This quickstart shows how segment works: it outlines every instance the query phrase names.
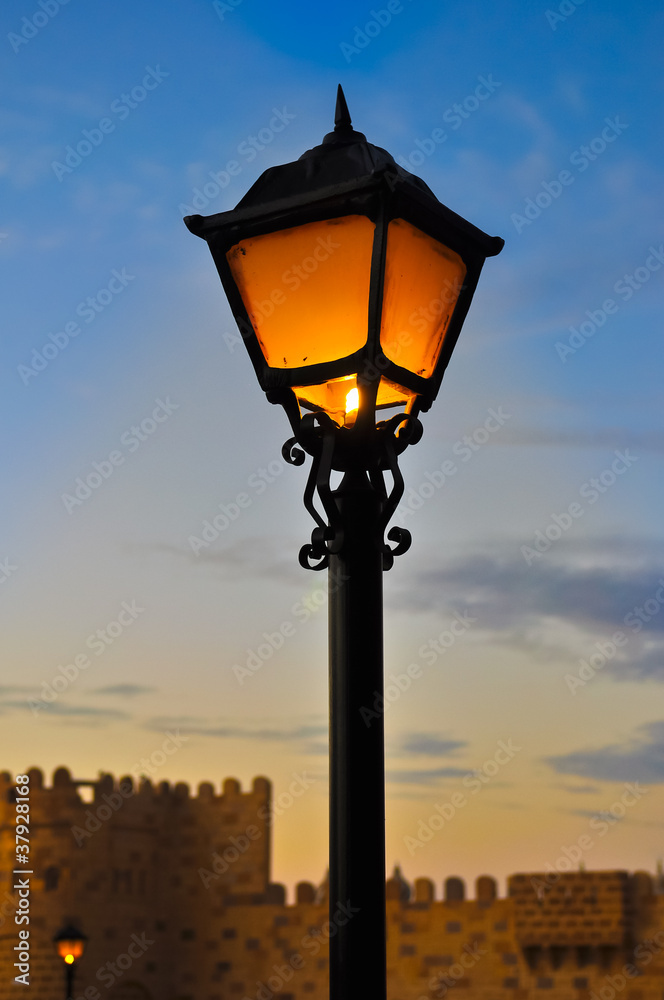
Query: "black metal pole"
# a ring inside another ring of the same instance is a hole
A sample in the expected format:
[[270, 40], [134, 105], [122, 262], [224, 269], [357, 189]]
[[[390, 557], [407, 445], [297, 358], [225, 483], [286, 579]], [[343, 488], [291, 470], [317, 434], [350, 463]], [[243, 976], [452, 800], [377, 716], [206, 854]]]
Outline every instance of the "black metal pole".
[[360, 709], [372, 709], [383, 690], [382, 554], [377, 531], [382, 502], [364, 471], [347, 472], [333, 496], [341, 516], [344, 537], [341, 551], [329, 556], [330, 854], [329, 892], [331, 930], [330, 947], [330, 1000], [385, 1000], [386, 990], [384, 729], [382, 711], [367, 724]]
[[65, 964], [66, 999], [67, 1000], [73, 1000], [74, 988], [74, 973], [75, 975], [74, 963], [69, 964]]

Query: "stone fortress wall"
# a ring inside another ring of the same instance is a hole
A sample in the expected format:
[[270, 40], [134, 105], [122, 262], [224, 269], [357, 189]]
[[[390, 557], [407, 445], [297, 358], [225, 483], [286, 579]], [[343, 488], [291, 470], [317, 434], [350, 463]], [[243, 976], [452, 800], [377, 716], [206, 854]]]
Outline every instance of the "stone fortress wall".
[[[39, 770], [30, 770], [30, 875], [16, 874], [16, 791], [10, 774], [0, 774], [0, 1000], [27, 996], [32, 1000], [50, 1000], [64, 993], [63, 961], [56, 955], [52, 937], [67, 923], [74, 922], [89, 938], [76, 970], [75, 998], [101, 1000], [328, 1000], [328, 942], [340, 924], [353, 918], [352, 901], [340, 900], [329, 913], [326, 884], [298, 883], [295, 902], [287, 905], [285, 888], [270, 881], [271, 785], [260, 776], [245, 793], [234, 779], [224, 781], [220, 795], [205, 781], [192, 796], [187, 785], [152, 784], [104, 775], [94, 781], [75, 781], [64, 767], [57, 769], [48, 788]], [[599, 870], [511, 875], [506, 899], [498, 897], [494, 878], [481, 876], [470, 900], [460, 878], [447, 878], [440, 899], [432, 882], [422, 877], [409, 887], [397, 870], [387, 883], [388, 1000], [436, 1000], [454, 992], [455, 1000], [597, 1000], [664, 1000], [664, 892], [649, 874]], [[29, 927], [30, 989], [15, 981], [19, 929]], [[29, 925], [14, 922], [24, 906], [16, 882], [29, 881]]]

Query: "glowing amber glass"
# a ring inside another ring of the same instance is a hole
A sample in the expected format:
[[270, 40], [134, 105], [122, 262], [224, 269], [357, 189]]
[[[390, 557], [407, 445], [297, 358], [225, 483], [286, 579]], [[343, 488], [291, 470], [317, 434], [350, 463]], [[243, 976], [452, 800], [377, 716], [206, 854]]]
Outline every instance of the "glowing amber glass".
[[403, 220], [397, 219], [389, 222], [381, 330], [381, 348], [386, 357], [395, 363], [426, 379], [433, 374], [447, 329], [466, 274], [466, 266], [457, 254]]
[[83, 940], [61, 940], [57, 942], [58, 955], [68, 964], [71, 964], [83, 955], [84, 945]]
[[[355, 374], [317, 385], [296, 387], [294, 391], [300, 403], [306, 408], [324, 410], [339, 424], [347, 423], [346, 415], [352, 411], [347, 402], [350, 394], [357, 386], [357, 380]], [[410, 401], [414, 394], [410, 391], [392, 383], [382, 378], [379, 385], [376, 404], [378, 408], [405, 405]]]
[[367, 337], [370, 271], [375, 225], [364, 216], [348, 216], [305, 225], [243, 240], [227, 251], [227, 259], [268, 365], [273, 368], [294, 368], [322, 363], [345, 357], [364, 347]]

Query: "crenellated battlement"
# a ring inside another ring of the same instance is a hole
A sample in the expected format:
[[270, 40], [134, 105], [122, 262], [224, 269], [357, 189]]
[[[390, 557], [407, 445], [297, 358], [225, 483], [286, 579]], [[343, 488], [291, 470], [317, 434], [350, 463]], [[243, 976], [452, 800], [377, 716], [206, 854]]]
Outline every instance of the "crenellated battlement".
[[[81, 802], [90, 803], [78, 794], [78, 789], [92, 788], [95, 800], [122, 787], [127, 790], [127, 797], [132, 794], [166, 802], [170, 798], [179, 801], [186, 800], [227, 804], [236, 799], [258, 797], [263, 801], [271, 798], [271, 784], [268, 778], [258, 776], [253, 779], [251, 790], [243, 792], [239, 781], [234, 778], [226, 778], [221, 781], [221, 793], [216, 793], [214, 785], [208, 781], [199, 782], [196, 795], [192, 796], [190, 787], [185, 781], [172, 784], [166, 780], [154, 783], [146, 777], [136, 781], [132, 774], [116, 778], [111, 773], [102, 773], [95, 779], [74, 779], [67, 767], [58, 767], [53, 773], [50, 787], [44, 783], [44, 775], [40, 768], [32, 767], [25, 772], [29, 778], [31, 794], [50, 793], [69, 796], [72, 801], [75, 794]], [[6, 793], [14, 784], [14, 777], [4, 770], [0, 775], [0, 803], [7, 801]]]

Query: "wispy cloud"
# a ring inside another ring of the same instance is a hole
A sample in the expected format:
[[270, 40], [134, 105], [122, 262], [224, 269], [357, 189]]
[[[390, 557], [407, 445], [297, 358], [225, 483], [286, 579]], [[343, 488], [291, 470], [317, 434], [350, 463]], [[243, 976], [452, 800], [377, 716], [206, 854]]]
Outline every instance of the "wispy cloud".
[[[235, 739], [286, 744], [292, 743], [305, 752], [318, 753], [321, 737], [327, 737], [328, 729], [327, 722], [302, 723], [289, 726], [232, 723], [217, 719], [192, 716], [153, 717], [145, 723], [145, 728], [159, 732], [169, 729], [180, 728], [189, 735], [193, 734], [218, 739]], [[327, 743], [322, 746], [327, 753]]]
[[395, 784], [436, 785], [444, 779], [454, 778], [452, 779], [462, 778], [470, 774], [471, 770], [467, 768], [441, 767], [429, 769], [408, 769], [390, 770], [386, 772], [386, 781]]
[[156, 692], [157, 688], [126, 683], [124, 684], [118, 684], [94, 689], [90, 694], [96, 694], [121, 697], [134, 697], [143, 694]]
[[[99, 721], [109, 721], [130, 718], [129, 714], [120, 710], [67, 704], [57, 701], [47, 703], [40, 702], [39, 717], [54, 716], [85, 719], [95, 719]], [[25, 711], [32, 711], [29, 699], [9, 700], [2, 703], [2, 707]]]
[[302, 576], [292, 551], [276, 551], [274, 543], [271, 539], [254, 537], [240, 540], [231, 544], [226, 544], [222, 541], [212, 543], [209, 548], [200, 549], [196, 554], [190, 546], [161, 543], [139, 546], [143, 550], [149, 550], [156, 554], [167, 556], [200, 569], [215, 569], [226, 579], [270, 578], [302, 586]]
[[401, 752], [410, 755], [437, 756], [456, 756], [459, 750], [468, 746], [466, 741], [450, 739], [444, 739], [434, 734], [412, 734], [403, 738], [401, 745]]
[[639, 455], [646, 451], [660, 454], [664, 453], [664, 432], [657, 430], [641, 430], [612, 427], [603, 427], [592, 430], [576, 429], [570, 432], [559, 428], [516, 426], [506, 426], [493, 443], [504, 446], [549, 447], [611, 449], [609, 450], [631, 448]]
[[[520, 556], [521, 540], [489, 547], [483, 552], [472, 553], [454, 563], [415, 574], [399, 596], [397, 606], [406, 611], [428, 613], [441, 611], [441, 594], [454, 594], [454, 608], [463, 608], [478, 621], [473, 626], [473, 635], [483, 634], [494, 644], [509, 644], [539, 658], [563, 660], [576, 667], [580, 658], [594, 652], [593, 642], [610, 638], [619, 629], [630, 639], [616, 654], [603, 672], [618, 680], [664, 680], [664, 604], [653, 595], [662, 592], [664, 546], [660, 541], [608, 538], [591, 540], [559, 540], [556, 549], [529, 567]], [[634, 613], [644, 605], [649, 609], [639, 619]]]
[[575, 751], [565, 754], [548, 757], [544, 759], [557, 773], [578, 775], [600, 781], [615, 782], [641, 782], [647, 785], [664, 783], [664, 720], [648, 723], [639, 727], [633, 737], [625, 744], [612, 744], [594, 749]]

